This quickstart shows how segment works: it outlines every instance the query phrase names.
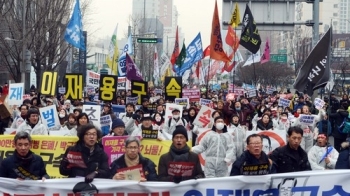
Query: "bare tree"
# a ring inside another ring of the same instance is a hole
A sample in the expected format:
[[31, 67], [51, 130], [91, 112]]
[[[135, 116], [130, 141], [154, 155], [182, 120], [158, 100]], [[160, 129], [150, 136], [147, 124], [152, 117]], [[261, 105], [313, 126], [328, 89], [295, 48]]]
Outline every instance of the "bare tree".
[[[40, 83], [41, 73], [44, 71], [52, 71], [64, 61], [69, 47], [64, 38], [64, 35], [67, 23], [71, 15], [75, 0], [56, 1], [52, 0], [27, 0], [27, 6], [24, 5], [24, 1], [8, 0], [0, 0], [1, 10], [5, 10], [1, 14], [1, 24], [6, 31], [0, 33], [0, 55], [4, 58], [1, 58], [1, 63], [5, 65], [13, 78], [16, 82], [20, 82], [20, 64], [22, 61], [22, 54], [21, 56], [23, 41], [25, 41], [26, 49], [31, 52], [30, 62], [37, 74], [37, 87]], [[80, 7], [83, 11], [89, 5], [89, 1], [85, 1]], [[25, 34], [22, 36], [23, 28], [23, 17], [25, 21]], [[5, 37], [21, 41], [14, 41], [10, 42], [5, 40]], [[26, 8], [25, 17], [21, 16], [25, 7]]]

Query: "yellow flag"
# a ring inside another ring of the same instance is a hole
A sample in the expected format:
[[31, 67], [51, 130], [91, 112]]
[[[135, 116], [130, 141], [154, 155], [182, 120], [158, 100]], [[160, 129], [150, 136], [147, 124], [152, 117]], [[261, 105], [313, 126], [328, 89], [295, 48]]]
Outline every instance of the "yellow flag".
[[109, 67], [111, 70], [112, 75], [117, 75], [117, 65], [118, 65], [117, 61], [119, 56], [119, 52], [117, 42], [117, 30], [118, 24], [115, 29], [111, 39], [110, 41], [108, 54], [106, 59], [106, 63]]
[[240, 21], [240, 13], [239, 8], [237, 2], [235, 4], [235, 8], [233, 12], [231, 17], [230, 24], [232, 27], [233, 28], [237, 27], [241, 22]]

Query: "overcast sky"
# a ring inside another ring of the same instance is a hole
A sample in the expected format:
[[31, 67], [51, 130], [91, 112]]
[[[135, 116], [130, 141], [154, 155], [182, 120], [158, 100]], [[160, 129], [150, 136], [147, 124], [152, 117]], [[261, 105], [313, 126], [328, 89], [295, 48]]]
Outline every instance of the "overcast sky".
[[[90, 24], [86, 25], [88, 31], [93, 32], [93, 38], [98, 38], [111, 37], [112, 34], [117, 23], [118, 23], [118, 39], [124, 38], [127, 31], [128, 19], [132, 12], [132, 0], [92, 0], [92, 5], [88, 19]], [[179, 13], [178, 24], [181, 27], [185, 37], [186, 46], [190, 43], [199, 32], [201, 32], [204, 49], [210, 42], [211, 25], [215, 2], [214, 0], [174, 0], [174, 4], [177, 8]], [[217, 1], [220, 20], [222, 16], [222, 0]]]

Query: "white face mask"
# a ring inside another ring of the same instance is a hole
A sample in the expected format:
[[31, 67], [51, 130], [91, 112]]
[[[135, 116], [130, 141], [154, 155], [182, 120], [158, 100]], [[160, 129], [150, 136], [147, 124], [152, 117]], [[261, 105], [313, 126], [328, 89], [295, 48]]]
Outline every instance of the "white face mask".
[[217, 128], [215, 129], [222, 130], [224, 127], [224, 123], [219, 122], [221, 123], [216, 123], [215, 127]]
[[61, 118], [64, 118], [65, 116], [65, 114], [59, 114], [60, 119]]
[[174, 120], [175, 119], [177, 119], [181, 116], [177, 115], [173, 115]]
[[159, 122], [160, 120], [161, 122], [161, 117], [156, 117], [155, 120]]

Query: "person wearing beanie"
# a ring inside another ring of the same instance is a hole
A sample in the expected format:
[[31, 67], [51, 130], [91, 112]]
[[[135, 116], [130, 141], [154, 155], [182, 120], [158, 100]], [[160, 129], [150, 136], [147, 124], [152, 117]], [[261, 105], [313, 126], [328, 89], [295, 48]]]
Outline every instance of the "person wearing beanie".
[[[190, 149], [186, 142], [188, 141], [187, 129], [183, 126], [179, 125], [175, 129], [172, 135], [172, 144], [168, 153], [162, 155], [159, 160], [158, 169], [158, 173], [159, 181], [173, 182], [178, 183], [185, 180], [205, 178], [204, 174], [202, 170], [198, 155], [190, 151]], [[175, 167], [183, 167], [185, 162], [187, 164], [184, 166], [190, 166], [187, 171], [173, 171], [169, 168], [169, 164]]]
[[328, 142], [328, 138], [327, 133], [320, 133], [322, 134], [318, 134], [316, 142], [316, 144], [312, 147], [311, 148], [308, 153], [308, 159], [312, 170], [318, 170], [335, 169], [336, 164], [339, 154], [337, 150], [330, 144]]
[[128, 135], [125, 130], [125, 126], [124, 122], [120, 119], [117, 119], [117, 118], [112, 121], [112, 126], [111, 131], [109, 135], [112, 136], [123, 136]]
[[240, 125], [239, 117], [237, 114], [233, 114], [231, 118], [230, 123], [227, 127], [228, 132], [232, 135], [234, 144], [235, 144], [236, 149], [236, 153], [235, 155], [236, 157], [240, 157], [243, 153], [245, 149], [245, 145], [246, 131], [243, 126]]
[[224, 123], [224, 118], [220, 116], [214, 119], [214, 125], [211, 131], [207, 132], [204, 136], [199, 142], [200, 143], [192, 148], [192, 152], [197, 153], [195, 154], [205, 153], [206, 158], [205, 161], [204, 171], [206, 178], [219, 177], [223, 177], [228, 176], [228, 166], [232, 164], [236, 159], [236, 150], [233, 140], [232, 134], [228, 133], [226, 125]]

